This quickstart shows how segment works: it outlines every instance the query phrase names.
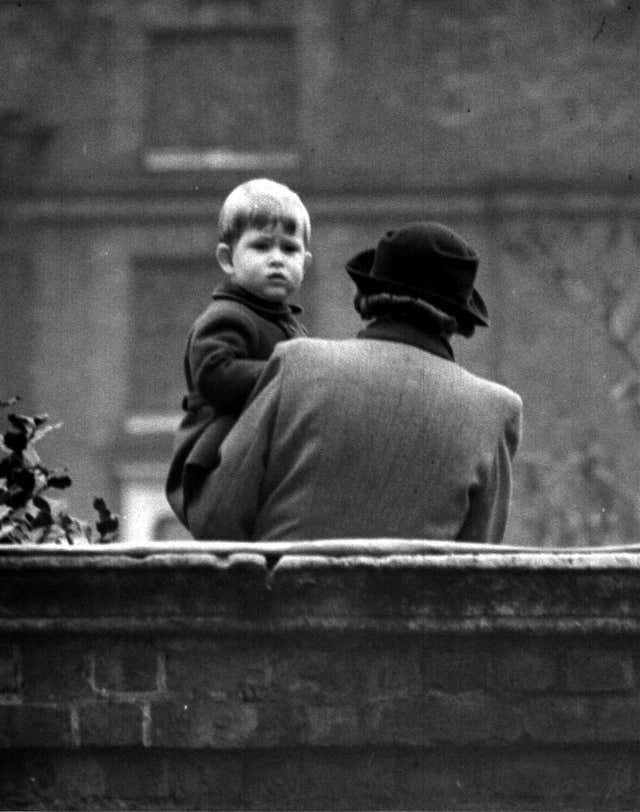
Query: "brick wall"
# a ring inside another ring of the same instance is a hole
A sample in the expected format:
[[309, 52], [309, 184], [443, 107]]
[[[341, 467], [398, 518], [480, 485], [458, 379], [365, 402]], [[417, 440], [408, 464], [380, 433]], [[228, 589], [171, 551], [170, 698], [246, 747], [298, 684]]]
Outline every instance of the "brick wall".
[[257, 545], [258, 553], [230, 553], [223, 545], [166, 545], [161, 551], [127, 545], [61, 553], [5, 548], [0, 554], [0, 797], [1, 808], [331, 809], [636, 809], [640, 777], [640, 646], [640, 560], [636, 554], [537, 554], [518, 552], [441, 555], [433, 544], [423, 555], [405, 555], [391, 543], [368, 543], [363, 555], [280, 555], [282, 548]]

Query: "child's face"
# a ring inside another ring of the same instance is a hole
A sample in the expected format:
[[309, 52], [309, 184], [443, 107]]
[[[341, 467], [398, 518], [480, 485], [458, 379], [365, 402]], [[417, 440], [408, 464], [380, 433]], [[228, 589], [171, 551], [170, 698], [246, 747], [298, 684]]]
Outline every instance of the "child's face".
[[218, 259], [223, 270], [238, 284], [250, 293], [273, 302], [283, 302], [298, 290], [312, 256], [305, 249], [301, 226], [297, 225], [295, 233], [287, 233], [280, 223], [262, 228], [248, 227], [243, 233], [233, 248], [223, 243], [218, 246]]

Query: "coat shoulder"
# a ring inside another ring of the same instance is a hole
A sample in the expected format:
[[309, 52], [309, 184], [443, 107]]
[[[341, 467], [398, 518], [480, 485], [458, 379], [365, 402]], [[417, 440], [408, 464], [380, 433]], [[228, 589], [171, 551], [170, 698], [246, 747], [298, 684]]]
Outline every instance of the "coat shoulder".
[[522, 399], [516, 392], [504, 385], [473, 373], [458, 365], [417, 348], [393, 342], [373, 342], [357, 339], [334, 339], [300, 338], [278, 345], [275, 351], [290, 373], [300, 377], [307, 376], [319, 377], [322, 373], [351, 377], [353, 366], [365, 365], [370, 373], [393, 376], [405, 376], [408, 366], [413, 365], [427, 369], [441, 381], [459, 391], [464, 390], [469, 399], [483, 401], [508, 414], [522, 412]]
[[358, 364], [366, 358], [363, 346], [364, 342], [353, 339], [328, 339], [301, 337], [277, 344], [274, 355], [289, 373], [301, 378], [306, 376], [317, 377], [323, 373], [339, 376], [347, 364], [352, 363]]
[[478, 388], [484, 391], [490, 396], [514, 409], [522, 409], [522, 400], [519, 394], [505, 385], [490, 379], [482, 377], [462, 368], [460, 368], [469, 381], [473, 381]]
[[469, 380], [473, 380], [476, 387], [470, 398], [470, 403], [474, 403], [478, 406], [474, 410], [484, 424], [487, 431], [491, 432], [490, 427], [501, 432], [505, 439], [512, 458], [521, 441], [523, 426], [523, 401], [519, 394], [504, 385], [463, 370]]
[[262, 320], [247, 307], [241, 303], [230, 300], [213, 300], [205, 310], [197, 317], [192, 326], [187, 339], [187, 353], [192, 347], [205, 346], [212, 340], [233, 341], [240, 340], [247, 348], [249, 355], [255, 354], [260, 343], [265, 335], [270, 334], [269, 327]]
[[502, 430], [517, 444], [522, 432], [523, 410], [523, 401], [519, 394], [503, 384], [477, 375], [459, 367], [465, 380], [464, 387], [467, 391], [467, 401], [479, 415], [483, 415], [487, 425], [502, 426]]
[[197, 332], [213, 324], [220, 323], [236, 322], [245, 325], [255, 325], [258, 318], [249, 308], [240, 302], [224, 299], [215, 299], [199, 314], [194, 323], [193, 330]]

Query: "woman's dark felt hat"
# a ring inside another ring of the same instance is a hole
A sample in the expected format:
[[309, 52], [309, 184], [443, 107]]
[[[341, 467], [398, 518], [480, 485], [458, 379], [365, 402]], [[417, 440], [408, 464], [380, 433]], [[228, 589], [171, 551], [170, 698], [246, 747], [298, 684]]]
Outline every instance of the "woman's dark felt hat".
[[486, 305], [474, 286], [479, 259], [475, 251], [454, 231], [436, 222], [423, 222], [408, 225], [388, 232], [380, 239], [376, 249], [370, 248], [357, 254], [347, 262], [346, 269], [361, 293], [367, 295], [384, 292], [415, 297], [425, 300], [454, 316], [458, 315], [470, 317], [475, 324], [487, 326], [489, 322]]

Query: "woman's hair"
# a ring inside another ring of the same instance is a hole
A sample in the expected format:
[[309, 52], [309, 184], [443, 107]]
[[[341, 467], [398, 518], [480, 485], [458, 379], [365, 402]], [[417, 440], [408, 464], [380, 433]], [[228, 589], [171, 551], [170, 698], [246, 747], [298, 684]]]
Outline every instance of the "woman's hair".
[[473, 335], [475, 328], [473, 321], [462, 316], [454, 316], [441, 310], [432, 304], [422, 299], [403, 295], [392, 294], [387, 292], [368, 295], [358, 291], [354, 299], [354, 306], [356, 310], [365, 321], [384, 316], [392, 316], [437, 333], [447, 335], [458, 333], [466, 337]]
[[263, 228], [280, 224], [287, 233], [294, 234], [300, 228], [306, 249], [310, 242], [310, 218], [306, 208], [297, 194], [287, 186], [266, 178], [257, 178], [245, 182], [234, 188], [224, 201], [219, 214], [218, 223], [219, 241], [234, 246], [248, 227]]

